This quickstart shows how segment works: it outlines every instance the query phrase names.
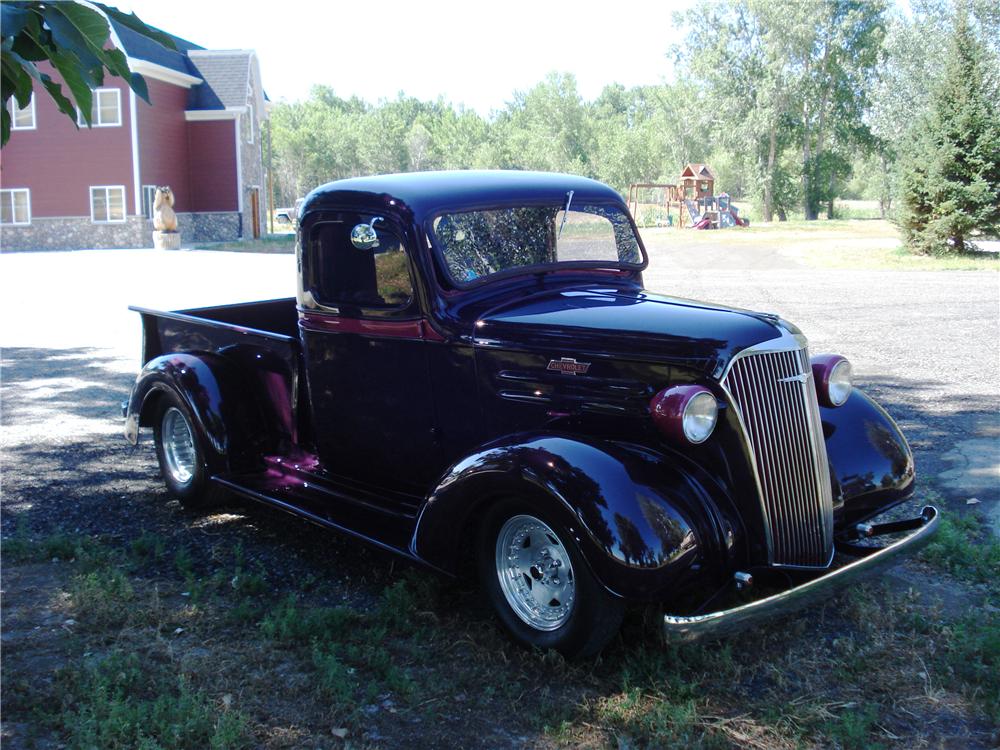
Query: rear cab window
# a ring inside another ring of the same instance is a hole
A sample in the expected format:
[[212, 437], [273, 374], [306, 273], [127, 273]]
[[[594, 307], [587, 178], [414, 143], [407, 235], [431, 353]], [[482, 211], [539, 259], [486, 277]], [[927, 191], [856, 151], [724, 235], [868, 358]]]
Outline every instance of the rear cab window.
[[350, 314], [366, 315], [404, 314], [410, 310], [414, 299], [413, 286], [404, 241], [395, 228], [378, 215], [345, 214], [332, 219], [321, 219], [309, 227], [301, 253], [303, 290], [307, 306], [316, 306]]

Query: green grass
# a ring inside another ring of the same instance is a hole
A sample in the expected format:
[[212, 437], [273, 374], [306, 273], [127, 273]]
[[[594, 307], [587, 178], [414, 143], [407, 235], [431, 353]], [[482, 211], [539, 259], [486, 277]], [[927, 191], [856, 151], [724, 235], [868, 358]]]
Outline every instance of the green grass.
[[194, 244], [191, 249], [200, 250], [212, 250], [234, 252], [243, 252], [281, 254], [291, 254], [295, 252], [295, 236], [293, 232], [288, 234], [279, 234], [265, 235], [255, 240], [251, 239], [235, 241]]
[[3, 540], [1, 549], [4, 560], [8, 564], [48, 562], [52, 560], [67, 561], [82, 558], [89, 559], [98, 553], [99, 543], [92, 538], [76, 534], [68, 534], [58, 531], [39, 538], [32, 537], [25, 528], [19, 527], [12, 536]]
[[885, 746], [872, 740], [872, 734], [878, 715], [878, 706], [868, 706], [851, 706], [844, 709], [832, 719], [825, 721], [821, 726], [821, 731], [831, 742], [834, 746], [849, 750], [873, 750]]
[[1000, 614], [994, 610], [967, 615], [938, 632], [942, 648], [936, 655], [937, 665], [952, 679], [962, 686], [967, 694], [981, 705], [995, 726], [1000, 726]]
[[334, 641], [346, 637], [352, 630], [359, 617], [354, 611], [343, 607], [301, 607], [295, 594], [289, 594], [281, 602], [265, 615], [260, 624], [262, 634], [269, 639], [288, 645], [307, 645], [314, 641]]
[[[825, 607], [724, 641], [669, 646], [657, 641], [656, 617], [630, 611], [621, 637], [597, 660], [570, 663], [556, 653], [530, 652], [513, 646], [459, 592], [418, 571], [385, 576], [386, 585], [367, 606], [347, 605], [323, 573], [294, 586], [247, 555], [238, 542], [216, 541], [211, 549], [181, 546], [173, 553], [158, 535], [139, 531], [133, 539], [102, 539], [54, 534], [37, 538], [18, 530], [18, 565], [60, 557], [59, 617], [77, 620], [60, 642], [57, 672], [6, 671], [5, 712], [15, 723], [28, 714], [40, 733], [51, 732], [52, 744], [78, 748], [242, 748], [272, 744], [289, 747], [443, 746], [480, 741], [496, 728], [538, 744], [557, 747], [846, 748], [934, 744], [936, 727], [963, 722], [1000, 723], [1000, 617], [986, 609], [959, 616], [884, 585], [857, 587]], [[924, 559], [956, 575], [956, 588], [974, 584], [977, 596], [995, 568], [995, 546], [979, 519], [965, 515], [949, 522]], [[330, 736], [331, 729], [348, 732], [348, 743]], [[367, 731], [376, 731], [382, 739], [366, 740]], [[912, 712], [927, 719], [914, 726]]]
[[[403, 698], [414, 694], [414, 683], [397, 657], [385, 644], [405, 641], [416, 627], [411, 617], [413, 601], [404, 579], [385, 589], [381, 604], [372, 614], [363, 614], [344, 607], [303, 607], [293, 593], [264, 615], [259, 628], [265, 637], [301, 654], [309, 654], [318, 690], [329, 698], [334, 698], [347, 713], [384, 692]], [[409, 650], [405, 648], [398, 649], [405, 660]]]
[[666, 696], [647, 694], [636, 688], [631, 688], [598, 702], [594, 718], [622, 739], [627, 739], [626, 746], [652, 747], [722, 748], [730, 746], [703, 724], [697, 704], [694, 699], [678, 700]]
[[994, 596], [1000, 596], [1000, 541], [990, 530], [978, 514], [971, 513], [963, 515], [949, 514], [942, 517], [938, 532], [933, 540], [921, 553], [922, 559], [962, 580], [972, 583], [985, 585]]
[[136, 597], [133, 586], [125, 571], [117, 567], [109, 567], [103, 570], [97, 570], [75, 576], [69, 591], [72, 607], [78, 619], [88, 628], [102, 628], [119, 627], [125, 624], [136, 611], [132, 606]]
[[60, 675], [65, 709], [54, 718], [69, 738], [71, 747], [82, 748], [161, 750], [175, 750], [199, 748], [222, 750], [250, 747], [246, 718], [236, 711], [221, 710], [202, 693], [192, 688], [183, 675], [177, 676], [168, 668], [141, 660], [137, 654], [127, 654], [116, 650], [103, 657], [90, 660], [81, 667], [64, 670]]
[[765, 253], [776, 252], [793, 262], [812, 268], [858, 270], [911, 270], [934, 271], [939, 270], [1000, 271], [1000, 253], [973, 253], [926, 256], [912, 254], [903, 249], [901, 238], [895, 226], [884, 220], [854, 220], [844, 219], [809, 221], [794, 219], [786, 222], [775, 222], [768, 225], [754, 224], [747, 228], [711, 231], [697, 231], [685, 229], [657, 229], [643, 230], [642, 235], [654, 261], [660, 257], [669, 259], [671, 253], [698, 253], [702, 247], [742, 250], [759, 250]]

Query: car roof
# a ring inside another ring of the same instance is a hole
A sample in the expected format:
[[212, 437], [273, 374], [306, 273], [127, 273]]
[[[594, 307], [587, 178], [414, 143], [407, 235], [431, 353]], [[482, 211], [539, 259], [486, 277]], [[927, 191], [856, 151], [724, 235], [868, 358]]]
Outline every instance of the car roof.
[[620, 195], [610, 187], [592, 179], [560, 173], [505, 170], [462, 170], [419, 172], [352, 178], [330, 182], [315, 189], [306, 198], [302, 213], [329, 207], [347, 207], [360, 202], [382, 204], [412, 211], [417, 222], [443, 210], [459, 210], [518, 203], [560, 203], [565, 201], [570, 190], [574, 193], [574, 202], [590, 201], [623, 203]]

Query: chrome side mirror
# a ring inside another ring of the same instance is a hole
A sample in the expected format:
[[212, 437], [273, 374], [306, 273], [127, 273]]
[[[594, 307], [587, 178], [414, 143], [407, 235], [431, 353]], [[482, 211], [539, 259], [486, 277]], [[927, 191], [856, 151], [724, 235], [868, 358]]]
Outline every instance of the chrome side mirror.
[[379, 247], [379, 240], [374, 227], [375, 223], [379, 221], [384, 221], [383, 217], [374, 217], [369, 224], [362, 223], [353, 227], [351, 234], [351, 241], [354, 247], [361, 250], [371, 250]]

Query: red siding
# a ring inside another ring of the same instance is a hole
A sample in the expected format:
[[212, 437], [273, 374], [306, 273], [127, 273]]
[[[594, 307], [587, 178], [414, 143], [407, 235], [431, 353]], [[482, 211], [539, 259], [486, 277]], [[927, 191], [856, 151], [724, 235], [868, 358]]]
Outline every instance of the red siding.
[[191, 211], [238, 211], [237, 161], [235, 128], [233, 120], [217, 120], [213, 121], [188, 121], [188, 141], [190, 164]]
[[193, 210], [189, 178], [188, 127], [184, 114], [188, 95], [188, 89], [153, 79], [147, 76], [146, 80], [152, 105], [137, 97], [138, 138], [140, 157], [140, 185], [170, 185], [175, 197], [174, 211], [185, 212]]
[[[89, 187], [101, 185], [120, 185], [125, 187], [128, 214], [135, 212], [132, 166], [129, 102], [129, 89], [121, 80], [108, 76], [103, 88], [118, 88], [121, 92], [121, 126], [76, 129], [71, 120], [59, 110], [41, 86], [35, 86], [35, 130], [12, 130], [9, 142], [3, 149], [0, 161], [0, 183], [5, 188], [31, 188], [31, 212], [33, 217], [66, 216], [90, 216]], [[51, 66], [39, 65], [45, 71], [61, 82]]]

